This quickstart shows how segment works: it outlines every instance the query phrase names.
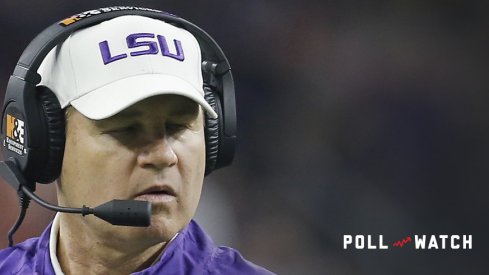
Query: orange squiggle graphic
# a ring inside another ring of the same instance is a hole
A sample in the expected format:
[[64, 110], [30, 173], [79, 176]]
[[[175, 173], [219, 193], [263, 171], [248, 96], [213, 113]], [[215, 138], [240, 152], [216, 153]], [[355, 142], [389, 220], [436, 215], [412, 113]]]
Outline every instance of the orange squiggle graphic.
[[399, 241], [397, 241], [392, 245], [396, 247], [401, 247], [401, 248], [406, 244], [409, 242], [413, 241], [412, 240], [410, 236], [407, 236], [407, 237]]

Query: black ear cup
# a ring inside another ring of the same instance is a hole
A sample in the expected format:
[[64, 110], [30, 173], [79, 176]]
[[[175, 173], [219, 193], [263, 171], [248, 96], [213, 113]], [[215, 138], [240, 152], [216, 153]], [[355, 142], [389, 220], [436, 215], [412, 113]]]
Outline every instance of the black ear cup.
[[218, 118], [214, 119], [205, 114], [205, 124], [204, 131], [205, 129], [206, 152], [206, 158], [205, 175], [207, 175], [217, 168], [216, 165], [218, 160], [219, 150], [219, 142], [222, 129], [221, 130], [222, 120], [222, 111], [221, 106], [220, 99], [216, 92], [209, 85], [204, 85], [204, 97], [205, 99], [218, 115]]
[[48, 88], [40, 85], [37, 90], [39, 109], [41, 112], [41, 119], [45, 126], [45, 132], [47, 135], [46, 142], [47, 140], [46, 153], [43, 157], [44, 169], [38, 169], [31, 178], [40, 183], [49, 183], [55, 180], [60, 175], [64, 152], [65, 140], [65, 117], [64, 112], [61, 108], [58, 100], [54, 93]]

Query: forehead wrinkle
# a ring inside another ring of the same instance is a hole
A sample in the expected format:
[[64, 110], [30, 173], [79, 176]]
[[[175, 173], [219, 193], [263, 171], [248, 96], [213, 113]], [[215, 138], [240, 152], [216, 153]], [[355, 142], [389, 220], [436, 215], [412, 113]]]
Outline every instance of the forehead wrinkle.
[[109, 125], [112, 123], [116, 123], [124, 121], [139, 119], [143, 114], [142, 112], [134, 110], [124, 110], [110, 117], [104, 119], [98, 120], [92, 120], [93, 123], [98, 126], [102, 126]]
[[114, 115], [113, 116], [108, 118], [108, 119], [112, 118], [117, 119], [121, 119], [134, 118], [140, 116], [144, 115], [143, 114], [141, 111], [135, 110], [128, 110], [126, 109]]
[[189, 104], [183, 104], [173, 110], [169, 112], [169, 116], [172, 117], [192, 118], [198, 115], [199, 113], [199, 104], [195, 103], [191, 105]]

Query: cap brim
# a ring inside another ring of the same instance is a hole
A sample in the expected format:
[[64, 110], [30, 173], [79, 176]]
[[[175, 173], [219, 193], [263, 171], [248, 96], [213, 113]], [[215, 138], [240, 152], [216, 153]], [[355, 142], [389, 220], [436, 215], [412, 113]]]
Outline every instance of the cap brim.
[[142, 100], [156, 95], [171, 94], [184, 96], [189, 98], [200, 104], [210, 117], [217, 118], [217, 114], [209, 104], [205, 101], [202, 90], [200, 91], [187, 82], [175, 76], [158, 74], [146, 74], [144, 75], [139, 75], [126, 78], [108, 84], [92, 91], [70, 102], [70, 104], [82, 114], [91, 119], [98, 120], [107, 118]]

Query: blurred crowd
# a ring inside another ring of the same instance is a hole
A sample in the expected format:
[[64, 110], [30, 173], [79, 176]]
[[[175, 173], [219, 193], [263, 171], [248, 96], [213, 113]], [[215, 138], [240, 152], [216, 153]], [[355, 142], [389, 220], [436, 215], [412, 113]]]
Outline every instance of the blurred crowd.
[[[489, 84], [487, 79], [489, 59], [488, 13], [489, 3], [481, 1], [294, 1], [164, 1], [75, 1], [46, 0], [41, 4], [22, 0], [0, 2], [0, 85], [2, 98], [9, 77], [18, 58], [29, 41], [45, 27], [65, 17], [88, 9], [114, 5], [138, 5], [164, 10], [181, 16], [202, 27], [218, 41], [230, 60], [236, 84], [239, 140], [234, 164], [207, 177], [197, 218], [219, 244], [234, 246], [251, 260], [281, 274], [480, 274], [488, 268], [482, 247], [489, 244], [489, 225], [483, 214], [487, 210], [489, 147]], [[383, 235], [386, 240], [394, 241], [410, 234], [473, 234], [474, 249], [466, 251], [389, 251], [343, 250], [343, 234]], [[15, 191], [6, 184], [0, 183], [0, 247], [6, 247], [6, 233], [19, 214]], [[55, 214], [32, 204], [25, 221], [15, 238], [16, 242], [39, 235]], [[54, 186], [38, 186], [38, 193], [49, 201], [56, 202]]]

